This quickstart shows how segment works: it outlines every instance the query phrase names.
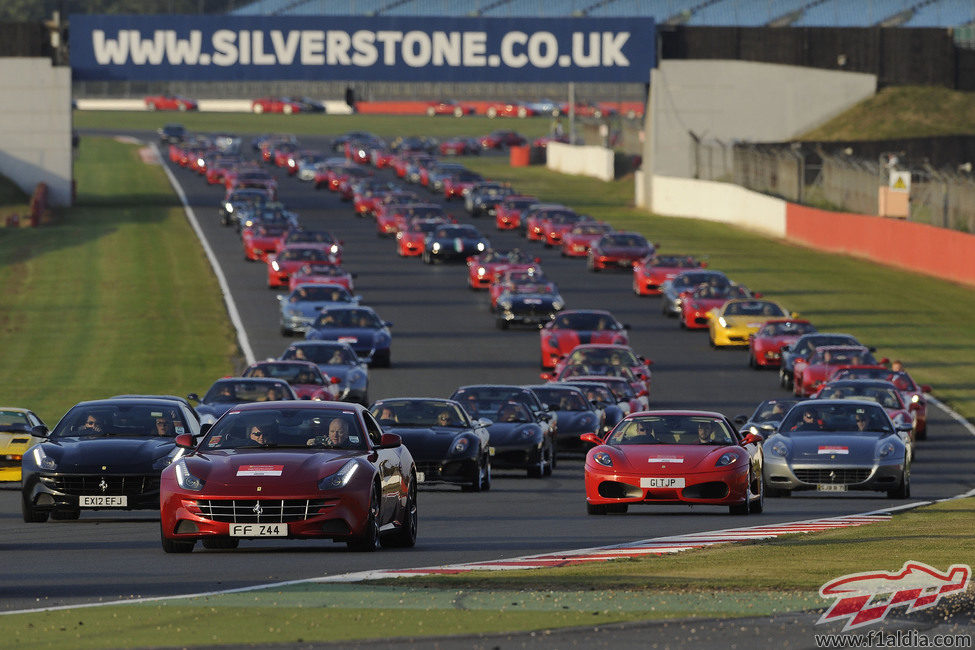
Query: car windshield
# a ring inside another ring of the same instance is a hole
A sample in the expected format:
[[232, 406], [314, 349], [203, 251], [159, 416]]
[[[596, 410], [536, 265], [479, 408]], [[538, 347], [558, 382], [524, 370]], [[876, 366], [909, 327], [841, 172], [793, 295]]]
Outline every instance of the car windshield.
[[308, 264], [301, 267], [298, 273], [302, 275], [322, 275], [332, 277], [346, 276], [346, 272], [340, 267], [330, 264]]
[[700, 263], [696, 258], [689, 256], [657, 256], [652, 260], [651, 265], [653, 266], [671, 268], [695, 268], [700, 267]]
[[706, 271], [700, 272], [682, 273], [675, 277], [672, 283], [674, 287], [683, 290], [709, 282], [724, 285], [729, 283], [729, 280], [722, 274]]
[[582, 394], [575, 390], [560, 388], [534, 388], [533, 390], [542, 402], [548, 405], [552, 409], [562, 411], [586, 411], [590, 410], [590, 406]]
[[341, 309], [334, 310], [330, 309], [321, 313], [314, 323], [314, 328], [346, 328], [379, 329], [383, 327], [383, 324], [373, 312], [365, 310]]
[[291, 231], [285, 239], [285, 243], [331, 243], [335, 241], [334, 237], [329, 232], [321, 231]]
[[820, 397], [827, 399], [859, 399], [873, 401], [888, 409], [903, 409], [903, 404], [897, 391], [894, 386], [849, 384], [845, 383], [830, 383], [820, 392]]
[[63, 437], [109, 437], [113, 436], [136, 437], [154, 437], [163, 436], [170, 437], [188, 432], [189, 428], [183, 418], [182, 411], [177, 406], [165, 404], [116, 403], [109, 404], [98, 404], [78, 405], [71, 409], [60, 421], [51, 435], [52, 440]]
[[288, 300], [291, 303], [304, 302], [352, 302], [352, 295], [343, 287], [338, 286], [316, 285], [300, 287], [290, 294]]
[[646, 247], [647, 243], [646, 239], [640, 235], [632, 234], [606, 234], [601, 243], [604, 246], [635, 247]]
[[815, 327], [810, 323], [804, 322], [785, 321], [781, 322], [775, 322], [769, 323], [762, 327], [759, 333], [760, 336], [765, 336], [769, 337], [776, 336], [797, 336], [815, 331]]
[[867, 348], [852, 348], [848, 347], [844, 348], [827, 346], [828, 347], [817, 348], [810, 360], [810, 364], [839, 365], [874, 365], [877, 363]]
[[270, 392], [277, 399], [291, 399], [293, 392], [285, 381], [263, 381], [230, 379], [228, 380], [220, 380], [213, 384], [201, 401], [204, 404], [227, 403], [243, 403], [268, 401]]
[[609, 226], [598, 224], [578, 224], [572, 227], [571, 233], [574, 234], [591, 235], [604, 234]]
[[502, 206], [506, 209], [522, 210], [538, 202], [533, 198], [529, 198], [527, 199], [507, 199], [502, 202]]
[[611, 445], [706, 445], [715, 446], [735, 444], [736, 440], [730, 429], [724, 421], [715, 417], [682, 415], [643, 416], [621, 422], [611, 433], [605, 443]]
[[604, 366], [609, 365], [630, 367], [640, 365], [640, 361], [631, 350], [623, 348], [576, 348], [566, 359], [566, 364], [583, 364], [591, 366]]
[[767, 301], [745, 301], [743, 302], [731, 302], [727, 304], [724, 311], [724, 315], [729, 316], [753, 316], [780, 317], [786, 314], [777, 304]]
[[458, 389], [450, 398], [460, 403], [472, 418], [485, 417], [495, 420], [500, 407], [508, 403], [516, 403], [524, 405], [535, 399], [528, 390], [518, 387], [496, 386], [481, 386]]
[[281, 357], [285, 360], [307, 360], [319, 365], [355, 365], [359, 363], [353, 350], [343, 344], [311, 344], [307, 345], [297, 344], [288, 348]]
[[438, 206], [427, 206], [419, 207], [416, 206], [407, 208], [404, 212], [405, 216], [409, 218], [443, 218], [445, 215], [443, 209]]
[[394, 426], [399, 427], [436, 427], [459, 428], [470, 427], [470, 422], [465, 412], [455, 403], [445, 400], [423, 399], [403, 399], [399, 400], [383, 400], [376, 403], [371, 410], [373, 414], [384, 427]]
[[792, 432], [837, 433], [847, 434], [859, 431], [893, 433], [889, 418], [879, 405], [856, 403], [845, 404], [831, 401], [820, 405], [806, 400], [792, 408], [780, 425], [779, 432], [787, 435]]
[[257, 376], [281, 379], [291, 384], [305, 384], [324, 385], [324, 380], [320, 372], [314, 364], [286, 363], [263, 362], [250, 367], [245, 371], [244, 376]]
[[200, 449], [206, 451], [225, 449], [270, 448], [289, 447], [315, 450], [326, 449], [343, 449], [363, 451], [367, 449], [367, 440], [355, 412], [337, 409], [309, 408], [294, 407], [277, 409], [231, 410], [215, 424], [201, 443]]
[[12, 411], [0, 410], [0, 432], [28, 432], [30, 429], [29, 422], [26, 413]]
[[799, 401], [795, 399], [779, 399], [775, 400], [767, 400], [761, 403], [751, 417], [750, 421], [754, 423], [760, 423], [777, 421], [781, 421], [791, 407]]
[[620, 328], [612, 316], [604, 313], [592, 312], [561, 313], [553, 322], [552, 329], [582, 330], [584, 331], [617, 330]]
[[286, 261], [328, 261], [330, 258], [329, 253], [319, 248], [284, 248], [277, 256], [277, 261], [281, 262]]

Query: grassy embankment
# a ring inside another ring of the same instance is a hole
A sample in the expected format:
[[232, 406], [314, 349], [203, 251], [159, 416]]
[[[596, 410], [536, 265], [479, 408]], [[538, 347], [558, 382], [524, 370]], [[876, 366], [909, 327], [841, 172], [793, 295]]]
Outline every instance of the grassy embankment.
[[238, 350], [213, 274], [160, 167], [142, 163], [135, 147], [107, 139], [83, 138], [76, 169], [79, 192], [77, 206], [64, 212], [53, 224], [39, 228], [0, 229], [0, 284], [4, 287], [0, 317], [0, 353], [6, 378], [0, 404], [33, 408], [51, 427], [74, 402], [122, 393], [182, 393], [207, 387], [214, 378], [232, 371]]

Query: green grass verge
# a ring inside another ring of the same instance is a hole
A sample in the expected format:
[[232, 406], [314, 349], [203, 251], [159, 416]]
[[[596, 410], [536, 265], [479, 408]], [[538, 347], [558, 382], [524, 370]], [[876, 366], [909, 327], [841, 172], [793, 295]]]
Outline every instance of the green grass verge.
[[[837, 254], [819, 252], [745, 230], [703, 220], [657, 216], [632, 207], [633, 183], [631, 178], [608, 183], [586, 177], [561, 175], [541, 167], [511, 168], [504, 160], [466, 157], [464, 163], [488, 177], [512, 182], [519, 192], [536, 195], [543, 199], [563, 203], [622, 229], [639, 231], [660, 245], [662, 251], [707, 256], [710, 267], [725, 271], [729, 276], [811, 320], [822, 331], [846, 331], [878, 349], [879, 355], [901, 359], [919, 382], [933, 385], [936, 395], [969, 419], [975, 418], [975, 339], [971, 336], [975, 315], [975, 289]], [[656, 311], [656, 298], [647, 298], [647, 309]]]
[[[818, 596], [819, 585], [844, 574], [873, 570], [899, 570], [906, 560], [919, 560], [940, 569], [970, 561], [970, 532], [975, 526], [975, 498], [939, 504], [896, 516], [893, 520], [864, 527], [782, 537], [771, 541], [731, 544], [677, 554], [528, 571], [482, 572], [462, 575], [396, 579], [357, 584], [305, 583], [232, 594], [7, 616], [2, 619], [7, 640], [20, 648], [97, 647], [114, 646], [121, 637], [127, 646], [157, 646], [163, 638], [165, 645], [256, 644], [512, 632], [625, 621], [758, 616], [821, 608], [829, 604]], [[942, 602], [938, 615], [963, 614], [971, 601], [971, 594]]]
[[975, 133], [975, 93], [958, 91], [931, 86], [900, 86], [882, 89], [875, 95], [803, 136], [803, 140], [873, 140]]
[[229, 132], [245, 134], [272, 133], [291, 133], [299, 135], [337, 135], [350, 131], [368, 131], [383, 137], [393, 137], [407, 135], [422, 135], [440, 138], [452, 136], [480, 136], [497, 129], [512, 129], [531, 139], [549, 133], [551, 118], [539, 117], [503, 120], [477, 116], [466, 116], [462, 118], [388, 115], [355, 115], [301, 114], [295, 115], [232, 113], [156, 113], [141, 111], [75, 111], [74, 113], [74, 127], [80, 129], [111, 129], [155, 130], [166, 123], [178, 122], [195, 132]]
[[176, 393], [206, 388], [215, 377], [230, 373], [237, 361], [236, 341], [212, 271], [160, 166], [143, 164], [135, 147], [103, 138], [82, 138], [77, 167], [78, 202], [54, 224], [40, 228], [0, 231], [0, 285], [4, 286], [3, 309], [0, 313], [0, 353], [8, 379], [2, 398], [4, 405], [31, 407], [51, 427], [74, 402], [122, 393]]

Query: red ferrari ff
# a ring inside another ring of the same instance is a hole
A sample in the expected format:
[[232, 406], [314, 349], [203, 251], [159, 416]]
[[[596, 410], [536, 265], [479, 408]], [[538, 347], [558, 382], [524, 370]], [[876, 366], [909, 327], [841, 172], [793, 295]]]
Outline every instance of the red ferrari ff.
[[279, 401], [245, 404], [234, 407], [219, 419], [197, 445], [189, 434], [177, 436], [176, 444], [186, 452], [162, 472], [160, 483], [161, 546], [168, 553], [189, 553], [200, 539], [205, 548], [236, 549], [241, 539], [320, 538], [346, 542], [351, 550], [373, 551], [382, 546], [414, 546], [417, 528], [416, 472], [413, 458], [397, 434], [385, 434], [373, 416], [362, 406], [338, 402]]

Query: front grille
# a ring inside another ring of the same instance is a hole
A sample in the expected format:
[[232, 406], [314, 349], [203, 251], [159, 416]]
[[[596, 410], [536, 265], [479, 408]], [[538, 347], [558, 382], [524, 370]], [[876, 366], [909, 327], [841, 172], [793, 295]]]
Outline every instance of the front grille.
[[57, 491], [69, 495], [97, 495], [138, 497], [145, 494], [158, 493], [160, 488], [160, 477], [158, 473], [153, 475], [63, 475], [41, 478]]
[[425, 462], [421, 461], [419, 462], [415, 462], [416, 470], [423, 473], [428, 480], [432, 477], [439, 476], [442, 472], [445, 466], [440, 462], [431, 462], [429, 461]]
[[203, 516], [214, 521], [233, 523], [277, 523], [301, 521], [319, 515], [319, 510], [327, 504], [325, 500], [284, 499], [232, 500], [200, 499], [198, 503]]
[[863, 482], [869, 477], [871, 470], [866, 468], [822, 468], [820, 469], [798, 469], [794, 470], [797, 479], [805, 483], [814, 484], [855, 484]]

